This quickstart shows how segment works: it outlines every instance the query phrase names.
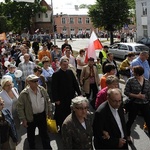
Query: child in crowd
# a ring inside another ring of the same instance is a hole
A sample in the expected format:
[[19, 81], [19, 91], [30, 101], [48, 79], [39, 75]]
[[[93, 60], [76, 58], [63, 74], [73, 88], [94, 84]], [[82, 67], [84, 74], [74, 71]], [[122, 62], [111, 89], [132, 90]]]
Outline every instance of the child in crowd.
[[96, 66], [97, 68], [98, 74], [103, 74], [102, 71], [102, 66], [100, 62], [100, 58], [97, 58]]

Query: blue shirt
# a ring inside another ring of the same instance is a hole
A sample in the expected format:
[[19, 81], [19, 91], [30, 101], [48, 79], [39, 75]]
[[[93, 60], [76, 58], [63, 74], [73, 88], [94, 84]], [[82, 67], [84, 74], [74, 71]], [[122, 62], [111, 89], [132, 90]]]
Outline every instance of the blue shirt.
[[149, 80], [150, 74], [150, 67], [147, 60], [143, 61], [138, 57], [132, 61], [131, 64], [132, 67], [136, 66], [140, 66], [144, 68], [144, 77]]
[[43, 67], [42, 70], [42, 74], [45, 78], [46, 83], [48, 81], [47, 78], [48, 77], [52, 77], [52, 76], [54, 72], [54, 71], [50, 66], [46, 71]]

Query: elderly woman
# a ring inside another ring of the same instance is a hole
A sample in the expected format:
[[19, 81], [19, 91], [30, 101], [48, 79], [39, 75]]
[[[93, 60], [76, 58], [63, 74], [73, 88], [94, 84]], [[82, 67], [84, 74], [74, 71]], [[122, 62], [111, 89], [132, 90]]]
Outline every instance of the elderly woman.
[[4, 101], [0, 96], [0, 149], [9, 149], [9, 137], [11, 136], [12, 139], [14, 143], [17, 143], [17, 135], [15, 125], [12, 117], [11, 116], [10, 111], [8, 109], [4, 108]]
[[92, 144], [92, 134], [93, 136], [92, 127], [92, 118], [88, 111], [89, 107], [88, 101], [87, 98], [80, 96], [73, 98], [72, 100], [71, 109], [72, 107], [72, 112], [64, 121], [62, 125], [62, 137], [64, 149], [93, 149]]
[[127, 131], [128, 139], [129, 143], [132, 143], [130, 135], [131, 133], [131, 127], [138, 114], [139, 110], [141, 112], [143, 116], [148, 128], [149, 135], [150, 137], [150, 109], [149, 105], [150, 95], [150, 85], [148, 80], [144, 78], [143, 73], [144, 75], [144, 69], [140, 66], [137, 66], [133, 67], [133, 77], [129, 78], [126, 83], [125, 87], [124, 94], [129, 97], [130, 101], [131, 101], [130, 104], [131, 105], [129, 109], [127, 124]]
[[47, 91], [51, 100], [52, 100], [51, 85], [52, 80], [52, 76], [54, 72], [55, 71], [51, 68], [53, 67], [50, 67], [50, 59], [46, 56], [45, 55], [42, 59], [43, 68], [42, 69], [42, 74], [45, 78], [45, 79], [47, 86]]
[[[4, 101], [4, 108], [7, 108], [10, 112], [13, 118], [16, 125], [17, 131], [19, 130], [20, 124], [20, 123], [16, 109], [17, 101], [17, 100], [19, 96], [17, 89], [14, 87], [13, 86], [12, 80], [9, 78], [5, 78], [1, 80], [2, 91], [0, 93], [0, 98], [1, 96]], [[10, 137], [10, 147], [13, 149], [15, 149], [16, 145], [16, 143], [13, 143], [12, 139]]]

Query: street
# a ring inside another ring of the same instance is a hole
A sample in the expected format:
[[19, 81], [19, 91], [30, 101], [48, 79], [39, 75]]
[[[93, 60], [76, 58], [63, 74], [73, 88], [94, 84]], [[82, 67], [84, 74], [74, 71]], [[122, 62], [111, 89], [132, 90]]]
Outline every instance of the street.
[[[129, 150], [149, 150], [150, 148], [150, 142], [148, 137], [144, 131], [143, 128], [144, 121], [142, 116], [138, 116], [136, 121], [134, 123], [132, 127], [132, 135], [131, 133], [133, 140], [134, 144], [133, 146], [129, 146]], [[69, 41], [69, 44], [71, 44], [73, 48], [73, 50], [78, 51], [88, 46], [88, 43], [89, 39], [74, 39], [71, 41]], [[61, 138], [61, 135], [59, 134], [50, 134], [51, 143], [50, 141], [50, 143], [53, 149], [55, 150], [59, 149], [63, 149]], [[20, 130], [21, 138], [21, 142], [18, 144], [17, 149], [18, 150], [29, 149], [28, 144], [26, 132], [26, 129], [21, 126]], [[38, 149], [42, 149], [42, 147], [39, 135], [38, 134], [38, 130], [36, 130], [36, 146]], [[100, 39], [103, 45], [109, 45], [109, 41], [108, 41], [105, 39]], [[63, 43], [65, 42], [57, 39], [56, 43], [60, 48]], [[122, 82], [120, 83], [120, 87], [123, 93], [124, 90], [124, 83]], [[126, 115], [125, 117], [127, 117]]]
[[[136, 121], [135, 122], [132, 127], [132, 131], [131, 135], [133, 139], [134, 145], [130, 146], [129, 145], [129, 150], [149, 150], [150, 146], [150, 142], [148, 137], [146, 133], [144, 132], [143, 127], [144, 121], [142, 116], [138, 116]], [[58, 134], [53, 134], [49, 133], [51, 142], [50, 143], [53, 149], [55, 150], [59, 149], [63, 149], [62, 140], [61, 141], [61, 136], [58, 132]], [[21, 125], [20, 131], [22, 139], [20, 143], [19, 144], [18, 143], [17, 150], [24, 150], [29, 149], [28, 144], [26, 132], [26, 129], [22, 126]], [[42, 146], [39, 135], [38, 134], [38, 129], [36, 129], [36, 136], [35, 140], [37, 149], [42, 149]], [[123, 92], [124, 90], [124, 84], [120, 83], [120, 87]], [[127, 118], [127, 115], [124, 116]]]

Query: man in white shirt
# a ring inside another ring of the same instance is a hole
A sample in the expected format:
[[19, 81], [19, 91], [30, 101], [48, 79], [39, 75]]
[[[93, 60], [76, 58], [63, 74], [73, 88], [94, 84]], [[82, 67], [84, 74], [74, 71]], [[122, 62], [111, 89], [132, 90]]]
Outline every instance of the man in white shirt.
[[39, 130], [39, 134], [41, 137], [43, 148], [44, 149], [52, 149], [50, 145], [50, 140], [49, 136], [47, 132], [47, 127], [46, 116], [51, 117], [51, 113], [52, 109], [49, 97], [44, 87], [38, 85], [38, 79], [40, 78], [33, 74], [32, 74], [28, 76], [26, 80], [28, 85], [21, 93], [18, 99], [17, 111], [18, 111], [19, 118], [22, 122], [22, 124], [26, 129], [27, 127], [27, 135], [30, 149], [35, 149], [35, 129], [37, 126]]
[[63, 58], [67, 58], [69, 60], [69, 64], [70, 64], [76, 69], [75, 57], [71, 55], [71, 51], [68, 47], [67, 49], [66, 47], [65, 54], [62, 58], [61, 56], [61, 60]]

